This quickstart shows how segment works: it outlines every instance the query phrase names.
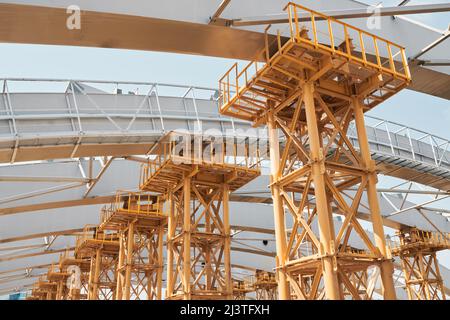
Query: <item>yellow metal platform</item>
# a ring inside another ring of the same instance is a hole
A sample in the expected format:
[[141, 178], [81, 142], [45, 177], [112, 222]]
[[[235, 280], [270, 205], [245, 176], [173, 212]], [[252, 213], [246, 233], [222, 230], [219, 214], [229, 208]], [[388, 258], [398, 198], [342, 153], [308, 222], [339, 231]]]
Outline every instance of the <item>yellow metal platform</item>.
[[163, 212], [163, 202], [161, 198], [146, 192], [140, 192], [118, 191], [114, 202], [102, 208], [101, 217], [101, 222], [99, 226], [99, 230], [124, 230], [130, 223], [134, 222], [136, 227], [140, 229], [150, 229], [166, 225], [167, 223], [167, 216]]
[[[234, 191], [260, 175], [259, 155], [257, 148], [252, 154], [247, 147], [242, 155], [238, 154], [237, 148], [236, 144], [228, 145], [224, 142], [219, 145], [212, 143], [209, 145], [201, 140], [199, 149], [201, 154], [196, 154], [194, 150], [195, 149], [197, 136], [175, 132], [171, 132], [162, 138], [154, 150], [156, 158], [148, 161], [141, 172], [140, 189], [164, 194], [170, 189], [175, 190], [179, 187], [185, 177], [190, 176], [197, 182], [204, 185], [216, 185], [225, 184], [229, 185], [230, 191]], [[180, 145], [176, 140], [181, 137], [185, 138], [186, 144], [184, 151], [178, 153]], [[189, 149], [190, 153], [185, 151]], [[226, 151], [228, 147], [228, 154]]]
[[[315, 11], [290, 2], [285, 9], [289, 12], [290, 25], [290, 33], [288, 41], [283, 44], [279, 34], [276, 52], [271, 52], [269, 43], [261, 54], [266, 62], [253, 61], [240, 71], [236, 62], [219, 81], [220, 95], [222, 99], [220, 113], [253, 122], [257, 125], [265, 122], [269, 108], [266, 101], [270, 100], [276, 113], [282, 112], [284, 117], [292, 117], [294, 109], [291, 105], [301, 94], [301, 86], [306, 82], [316, 82], [316, 91], [321, 94], [328, 105], [334, 106], [332, 111], [339, 109], [342, 105], [349, 102], [349, 97], [353, 95], [363, 99], [364, 107], [366, 111], [372, 108], [407, 86], [411, 79], [404, 48], [397, 44]], [[309, 21], [300, 21], [299, 15], [311, 17]], [[306, 120], [304, 115], [300, 119]]]
[[450, 233], [431, 232], [423, 231], [418, 229], [414, 229], [409, 232], [405, 234], [401, 234], [398, 241], [394, 241], [390, 244], [392, 255], [397, 256], [414, 256], [419, 252], [425, 255], [427, 254], [431, 254], [437, 251], [450, 249]]
[[86, 257], [95, 255], [98, 249], [102, 249], [102, 255], [106, 256], [113, 255], [113, 256], [118, 254], [120, 244], [119, 239], [119, 235], [116, 233], [108, 233], [100, 232], [96, 227], [92, 232], [93, 226], [87, 225], [85, 227], [82, 235], [77, 237], [76, 243], [75, 254], [77, 256], [81, 256]]

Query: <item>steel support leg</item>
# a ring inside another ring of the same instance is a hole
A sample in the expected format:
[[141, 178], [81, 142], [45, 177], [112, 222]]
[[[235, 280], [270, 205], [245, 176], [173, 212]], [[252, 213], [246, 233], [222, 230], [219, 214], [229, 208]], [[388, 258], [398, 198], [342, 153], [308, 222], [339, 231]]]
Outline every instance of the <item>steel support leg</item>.
[[384, 299], [389, 300], [395, 300], [396, 296], [393, 278], [393, 265], [386, 246], [383, 224], [381, 216], [376, 188], [377, 180], [377, 176], [374, 162], [371, 158], [370, 150], [364, 121], [363, 106], [360, 100], [356, 97], [354, 97], [352, 102], [353, 104], [355, 120], [361, 154], [363, 163], [368, 171], [367, 193], [373, 228], [375, 243], [381, 254], [384, 259], [380, 265], [381, 276], [383, 288]]
[[270, 147], [270, 158], [271, 180], [272, 184], [271, 189], [273, 202], [274, 216], [274, 222], [277, 254], [276, 261], [276, 272], [278, 280], [278, 291], [280, 300], [289, 300], [290, 298], [289, 287], [284, 268], [285, 267], [286, 251], [286, 231], [284, 210], [280, 194], [280, 190], [278, 185], [273, 183], [275, 181], [280, 177], [280, 167], [279, 163], [280, 159], [279, 144], [279, 139], [277, 129], [276, 129], [274, 117], [271, 111], [268, 116], [268, 131]]
[[338, 278], [332, 255], [334, 254], [334, 237], [331, 217], [332, 216], [328, 209], [328, 201], [325, 186], [325, 182], [324, 178], [325, 168], [323, 155], [319, 138], [319, 133], [317, 125], [317, 119], [313, 94], [314, 90], [313, 83], [308, 82], [304, 86], [304, 99], [306, 116], [307, 122], [308, 134], [310, 141], [310, 147], [312, 166], [312, 179], [314, 183], [314, 187], [319, 224], [320, 244], [324, 254], [323, 261], [323, 276], [325, 285], [326, 297], [333, 300], [341, 299]]

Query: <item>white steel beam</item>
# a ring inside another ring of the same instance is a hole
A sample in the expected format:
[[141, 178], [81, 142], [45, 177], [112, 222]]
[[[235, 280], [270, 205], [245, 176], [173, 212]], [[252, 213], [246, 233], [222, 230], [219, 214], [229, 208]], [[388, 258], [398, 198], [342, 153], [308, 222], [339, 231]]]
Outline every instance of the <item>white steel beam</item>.
[[[372, 6], [370, 11], [368, 8], [361, 9], [321, 11], [321, 13], [336, 19], [347, 19], [364, 18], [374, 16], [386, 16], [405, 15], [420, 14], [444, 12], [450, 11], [450, 3], [442, 3], [438, 4], [434, 4], [388, 7], [377, 7], [376, 11]], [[279, 15], [272, 15], [269, 17], [252, 17], [231, 19], [230, 25], [237, 27], [246, 26], [264, 25], [269, 24], [282, 24], [290, 22], [286, 14], [281, 14]], [[298, 19], [299, 22], [311, 21], [309, 15], [305, 14], [299, 14]], [[322, 20], [318, 16], [315, 21]]]

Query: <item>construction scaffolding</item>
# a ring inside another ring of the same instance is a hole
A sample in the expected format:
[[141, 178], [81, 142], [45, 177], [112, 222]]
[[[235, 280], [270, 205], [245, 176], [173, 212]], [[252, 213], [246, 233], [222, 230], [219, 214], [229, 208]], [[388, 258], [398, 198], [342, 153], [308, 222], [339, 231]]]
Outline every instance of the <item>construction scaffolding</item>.
[[56, 283], [56, 291], [55, 300], [65, 300], [69, 293], [68, 291], [67, 280], [69, 278], [70, 274], [61, 269], [59, 265], [52, 264], [48, 270], [47, 275], [47, 279], [48, 281]]
[[99, 230], [117, 231], [120, 235], [120, 247], [118, 256], [116, 300], [162, 300], [163, 248], [163, 239], [168, 216], [163, 214], [163, 202], [160, 197], [148, 193], [119, 191], [116, 196], [115, 202], [103, 208]]
[[[236, 63], [219, 81], [222, 114], [250, 121], [256, 126], [267, 124], [269, 132], [271, 169], [277, 257], [276, 257], [279, 299], [294, 299], [368, 299], [367, 292], [361, 293], [351, 279], [373, 266], [379, 266], [384, 299], [396, 299], [393, 278], [393, 266], [386, 243], [376, 190], [377, 176], [375, 163], [371, 158], [363, 114], [407, 86], [411, 80], [403, 47], [317, 12], [290, 2], [286, 8], [289, 15], [289, 38], [282, 38], [279, 32], [274, 45], [267, 42], [260, 58], [265, 62], [253, 61], [240, 71]], [[374, 242], [356, 217], [364, 191], [368, 198]], [[358, 152], [349, 140], [347, 130], [351, 121], [355, 122], [359, 147]], [[364, 250], [351, 250], [348, 245], [349, 236], [358, 236], [366, 246]], [[340, 230], [335, 230], [332, 214], [339, 214], [345, 217]], [[344, 190], [353, 186], [358, 189], [353, 196]], [[280, 150], [280, 134], [285, 148]], [[311, 19], [298, 19], [305, 16]]]
[[246, 281], [246, 279], [241, 280], [235, 279], [233, 279], [233, 299], [236, 300], [246, 300], [247, 298], [247, 294], [254, 292], [254, 287], [252, 282], [250, 281]]
[[77, 237], [75, 252], [75, 257], [89, 257], [90, 261], [90, 268], [88, 284], [88, 300], [114, 300], [117, 282], [117, 272], [120, 241], [118, 232], [110, 232], [102, 231], [96, 226], [86, 225], [82, 235]]
[[56, 299], [57, 291], [57, 283], [55, 282], [49, 281], [43, 276], [39, 278], [39, 279], [33, 286], [32, 293], [31, 291], [31, 296], [27, 297], [28, 300], [54, 300]]
[[237, 300], [245, 300], [249, 298], [249, 293], [255, 293], [251, 297], [251, 299], [262, 300], [277, 300], [278, 295], [277, 290], [277, 283], [275, 273], [269, 272], [262, 270], [255, 270], [255, 275], [247, 276], [242, 279], [233, 279], [233, 283], [234, 287], [233, 291], [234, 299]]
[[261, 270], [257, 270], [255, 273], [253, 287], [254, 285], [256, 296], [256, 300], [277, 300], [278, 298], [277, 290], [278, 286], [276, 279], [276, 277], [274, 273]]
[[259, 153], [257, 148], [253, 148], [247, 143], [243, 143], [243, 153], [235, 140], [219, 141], [200, 136], [172, 132], [163, 137], [152, 150], [154, 157], [143, 168], [141, 178], [140, 189], [160, 193], [167, 199], [169, 208], [167, 243], [167, 280], [166, 299], [231, 299], [233, 295], [233, 287], [231, 275], [230, 252], [229, 194], [250, 181], [259, 175]]
[[61, 256], [59, 262], [59, 268], [64, 272], [70, 274], [67, 280], [66, 284], [68, 288], [67, 294], [64, 300], [85, 300], [88, 298], [89, 286], [89, 279], [91, 263], [91, 259], [89, 256], [85, 257], [79, 254], [71, 256], [70, 253], [66, 251]]
[[441, 250], [446, 250], [450, 249], [450, 234], [446, 233], [430, 232], [423, 231], [416, 228], [400, 231], [397, 233], [398, 241], [391, 241], [391, 251], [393, 256], [398, 256], [401, 260], [406, 289], [409, 300], [446, 300], [446, 296], [436, 253]]

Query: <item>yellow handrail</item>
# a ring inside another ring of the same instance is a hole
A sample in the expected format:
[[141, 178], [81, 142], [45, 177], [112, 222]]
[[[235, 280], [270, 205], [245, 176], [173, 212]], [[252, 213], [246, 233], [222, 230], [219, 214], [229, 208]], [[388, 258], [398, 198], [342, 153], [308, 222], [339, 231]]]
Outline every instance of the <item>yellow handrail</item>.
[[[291, 42], [302, 44], [327, 51], [334, 55], [339, 55], [351, 61], [359, 63], [365, 66], [369, 66], [388, 73], [405, 81], [409, 82], [411, 77], [404, 47], [393, 42], [341, 21], [295, 3], [289, 2], [284, 9], [288, 11], [290, 36]], [[222, 101], [222, 105], [228, 104], [239, 95], [240, 90], [246, 86], [257, 74], [264, 71], [264, 67], [258, 69], [256, 60], [249, 63], [240, 71], [238, 69], [238, 64], [234, 63], [219, 80], [219, 96]], [[299, 18], [299, 11], [302, 11], [310, 21], [313, 34], [313, 40], [309, 39], [302, 33], [304, 29]], [[345, 50], [339, 50], [336, 46], [336, 32], [338, 27], [342, 28], [344, 35]], [[350, 33], [356, 33], [356, 39], [351, 39], [359, 41], [360, 53], [352, 51]], [[380, 46], [386, 46], [386, 62], [389, 62], [388, 66], [385, 66], [380, 55]], [[328, 40], [329, 44], [319, 42], [319, 32], [328, 35]], [[394, 57], [400, 54], [400, 61], [396, 61], [402, 66], [396, 69]], [[255, 71], [253, 74], [248, 74], [253, 64], [256, 64]], [[265, 50], [267, 57], [269, 48], [267, 42], [265, 47], [262, 52], [263, 54]], [[375, 57], [376, 62], [373, 62], [368, 59], [369, 54]], [[319, 21], [326, 21], [322, 26], [325, 31], [321, 31], [321, 25], [318, 24]], [[373, 52], [369, 52], [369, 45], [373, 45]], [[280, 52], [284, 48], [278, 48]], [[232, 88], [235, 93], [232, 95]], [[365, 38], [370, 40], [365, 42]], [[397, 51], [394, 55], [393, 50]]]
[[160, 153], [152, 160], [148, 159], [147, 163], [141, 165], [140, 184], [142, 186], [163, 167], [170, 161], [186, 164], [207, 165], [227, 165], [252, 169], [258, 169], [261, 163], [259, 147], [249, 148], [247, 143], [243, 154], [238, 154], [236, 143], [228, 143], [224, 137], [224, 141], [219, 142], [209, 141], [206, 147], [201, 149], [201, 155], [193, 154], [192, 150], [194, 145], [188, 146], [188, 152], [183, 148], [184, 153], [181, 155], [175, 153], [176, 149], [176, 141], [171, 141], [168, 143], [164, 143], [160, 149]]

